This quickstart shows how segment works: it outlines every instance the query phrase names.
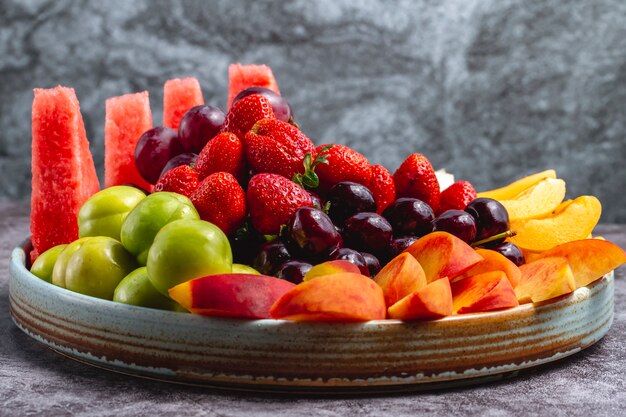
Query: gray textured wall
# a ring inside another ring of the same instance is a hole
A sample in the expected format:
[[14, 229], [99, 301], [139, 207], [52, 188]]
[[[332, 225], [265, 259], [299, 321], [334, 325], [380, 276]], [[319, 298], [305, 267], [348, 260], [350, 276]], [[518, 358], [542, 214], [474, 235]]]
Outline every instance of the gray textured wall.
[[318, 142], [336, 141], [355, 147], [371, 160], [394, 170], [408, 152], [426, 153], [436, 167], [444, 167], [483, 189], [553, 166], [568, 183], [568, 195], [595, 194], [604, 202], [603, 221], [626, 221], [626, 2], [622, 0], [535, 1], [487, 0], [400, 1], [396, 2], [343, 0], [271, 2], [216, 1], [212, 2], [50, 1], [0, 0], [0, 199], [29, 196], [30, 107], [33, 87], [64, 84], [76, 87], [98, 168], [102, 174], [104, 103], [108, 96], [149, 89], [156, 123], [161, 120], [162, 84], [167, 78], [192, 75], [200, 79], [207, 103], [225, 105], [229, 62], [268, 63], [274, 70], [283, 94], [291, 101], [302, 129]]

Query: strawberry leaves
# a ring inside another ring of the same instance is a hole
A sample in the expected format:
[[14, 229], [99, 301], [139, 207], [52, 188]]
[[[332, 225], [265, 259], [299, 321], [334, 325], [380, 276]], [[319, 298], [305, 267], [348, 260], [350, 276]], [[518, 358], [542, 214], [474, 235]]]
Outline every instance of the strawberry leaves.
[[297, 173], [292, 177], [292, 181], [297, 184], [306, 189], [316, 189], [319, 185], [319, 178], [315, 171], [315, 167], [320, 164], [324, 164], [328, 165], [328, 151], [334, 146], [331, 144], [322, 148], [314, 160], [310, 152], [306, 154], [303, 160], [303, 165], [305, 169], [304, 174]]

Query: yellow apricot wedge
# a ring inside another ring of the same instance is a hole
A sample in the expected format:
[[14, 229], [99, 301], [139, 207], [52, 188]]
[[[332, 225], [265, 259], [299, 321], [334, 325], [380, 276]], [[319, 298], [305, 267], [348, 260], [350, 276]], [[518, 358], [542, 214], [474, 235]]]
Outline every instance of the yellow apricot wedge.
[[520, 267], [522, 274], [519, 284], [514, 290], [520, 303], [532, 302], [536, 303], [573, 292], [577, 288], [572, 270], [566, 259], [562, 257], [546, 257], [530, 263], [525, 264]]
[[563, 243], [586, 238], [591, 232], [599, 221], [601, 213], [601, 204], [598, 199], [592, 196], [581, 196], [572, 201], [566, 201], [556, 208], [554, 212], [547, 216], [511, 221], [510, 227], [518, 234], [508, 239], [522, 249], [538, 252], [548, 250]]
[[497, 189], [481, 192], [477, 194], [477, 197], [484, 197], [499, 200], [507, 200], [514, 199], [519, 194], [543, 180], [547, 178], [556, 178], [556, 171], [551, 169], [549, 170], [543, 171], [520, 179], [506, 186]]
[[547, 215], [554, 211], [563, 201], [566, 191], [565, 181], [558, 179], [548, 178], [543, 180], [519, 194], [513, 199], [499, 200], [502, 205], [506, 208], [509, 215], [509, 219], [514, 220], [542, 216]]

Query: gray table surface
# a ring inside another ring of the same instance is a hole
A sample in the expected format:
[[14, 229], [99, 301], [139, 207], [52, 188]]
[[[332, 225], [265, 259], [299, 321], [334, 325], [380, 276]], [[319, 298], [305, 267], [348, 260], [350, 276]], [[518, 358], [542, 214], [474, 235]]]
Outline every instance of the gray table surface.
[[[260, 396], [181, 386], [130, 377], [94, 368], [62, 357], [26, 336], [11, 321], [8, 302], [8, 261], [11, 249], [28, 234], [28, 203], [0, 203], [0, 258], [5, 259], [5, 266], [0, 273], [0, 416], [42, 415], [47, 416], [90, 416], [94, 415], [167, 416], [206, 415], [225, 416], [305, 416], [394, 415], [476, 415], [485, 416], [534, 415], [571, 416], [575, 415], [612, 416], [626, 415], [626, 267], [617, 270], [615, 293], [615, 319], [609, 334], [597, 344], [574, 356], [524, 373], [515, 378], [501, 382], [451, 390], [391, 396], [337, 398], [317, 398]], [[597, 233], [626, 248], [626, 225], [603, 225], [597, 227]]]

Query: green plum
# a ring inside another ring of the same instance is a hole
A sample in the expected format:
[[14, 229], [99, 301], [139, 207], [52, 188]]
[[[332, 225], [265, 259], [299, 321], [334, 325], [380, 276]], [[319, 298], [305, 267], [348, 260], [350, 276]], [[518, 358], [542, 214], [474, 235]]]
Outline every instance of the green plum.
[[198, 213], [190, 200], [182, 195], [169, 192], [158, 192], [150, 195], [141, 201], [128, 215], [121, 228], [121, 242], [128, 251], [134, 255], [141, 266], [146, 265], [149, 250], [159, 230], [167, 224], [180, 219], [199, 219]]
[[90, 197], [83, 205], [80, 210], [78, 215], [79, 237], [100, 236], [107, 236], [119, 241], [121, 228], [124, 221], [131, 210], [142, 200], [147, 196], [142, 191], [136, 188], [128, 186], [114, 186], [102, 190]]
[[250, 266], [247, 265], [234, 263], [232, 266], [232, 273], [235, 274], [248, 274], [261, 275], [260, 272]]
[[[64, 272], [65, 288], [72, 291], [99, 298], [111, 300], [115, 289], [121, 280], [137, 267], [135, 259], [123, 246], [120, 242], [109, 237], [100, 236], [85, 238], [80, 247], [70, 254], [65, 264]], [[57, 263], [54, 273], [56, 275], [58, 266], [64, 266]], [[62, 257], [71, 245], [61, 254]]]
[[133, 305], [164, 310], [179, 311], [186, 311], [184, 308], [174, 301], [158, 292], [149, 280], [146, 267], [140, 267], [130, 273], [119, 283], [114, 292], [113, 301]]
[[32, 266], [30, 272], [34, 275], [48, 282], [52, 282], [52, 277], [54, 266], [60, 253], [64, 250], [67, 245], [63, 243], [62, 245], [58, 245], [51, 248], [42, 253], [35, 261]]
[[157, 290], [163, 294], [168, 296], [168, 289], [194, 278], [217, 274], [232, 273], [232, 254], [230, 245], [227, 237], [218, 227], [211, 223], [205, 221], [192, 219], [176, 220], [164, 226], [156, 236], [148, 254], [147, 265], [149, 279]]
[[52, 284], [56, 285], [63, 288], [66, 288], [65, 276], [68, 262], [72, 256], [86, 241], [90, 239], [90, 236], [85, 238], [81, 238], [67, 245], [59, 254], [53, 268], [53, 271], [51, 280]]

